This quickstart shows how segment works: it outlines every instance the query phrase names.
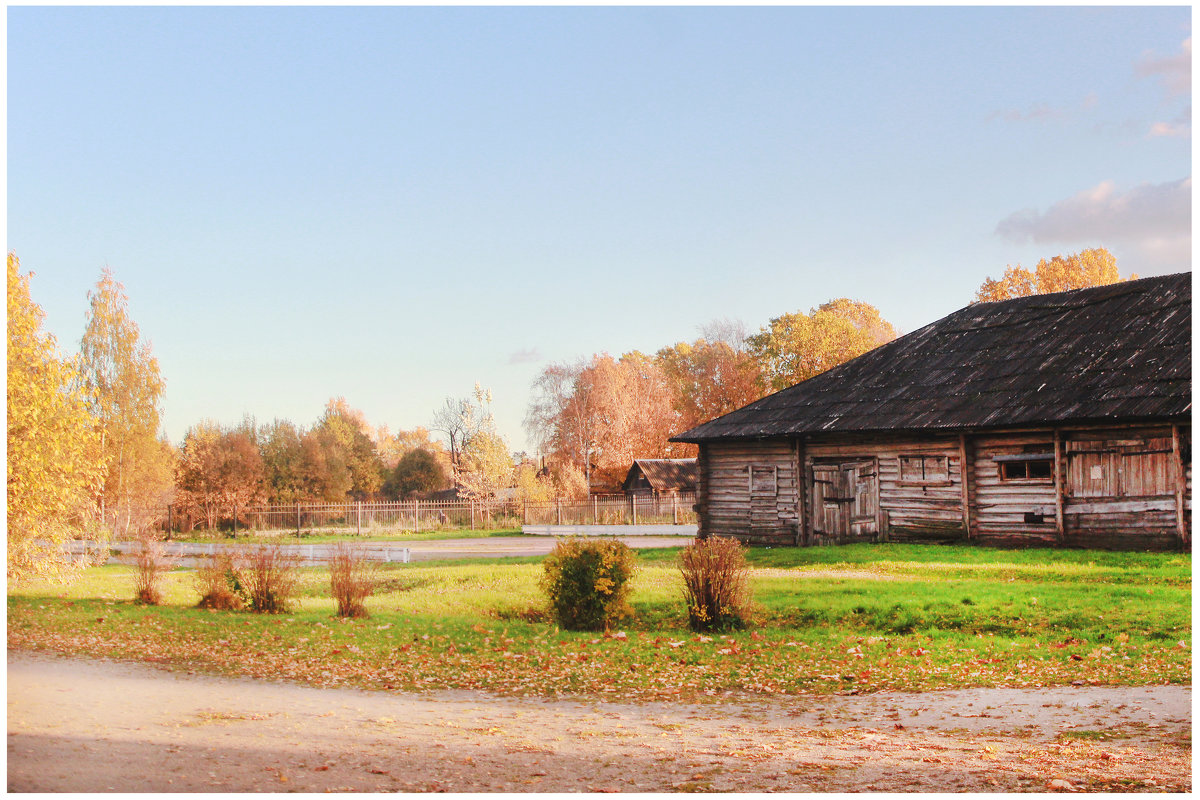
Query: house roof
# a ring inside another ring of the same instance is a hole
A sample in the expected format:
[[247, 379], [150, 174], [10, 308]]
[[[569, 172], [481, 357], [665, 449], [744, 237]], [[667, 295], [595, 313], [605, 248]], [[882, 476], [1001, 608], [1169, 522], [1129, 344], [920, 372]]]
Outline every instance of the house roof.
[[816, 433], [952, 430], [1045, 424], [1191, 417], [1191, 273], [1181, 273], [1096, 287], [969, 306], [828, 371], [673, 437], [673, 441], [692, 442]]
[[698, 476], [697, 461], [694, 457], [690, 459], [636, 459], [627, 474], [625, 483], [627, 487], [636, 470], [640, 470], [655, 491], [684, 490], [695, 490]]

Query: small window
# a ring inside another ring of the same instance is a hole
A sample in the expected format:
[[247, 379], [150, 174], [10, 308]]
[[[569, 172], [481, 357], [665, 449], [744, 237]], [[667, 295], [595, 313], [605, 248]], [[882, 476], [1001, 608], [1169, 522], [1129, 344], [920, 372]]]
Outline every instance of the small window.
[[1001, 481], [1043, 481], [1048, 482], [1053, 480], [1053, 459], [1050, 455], [1044, 458], [1023, 460], [1003, 461], [999, 462]]
[[776, 466], [751, 466], [749, 487], [751, 497], [773, 497], [777, 495], [778, 489], [778, 471]]
[[910, 455], [899, 457], [900, 482], [911, 484], [950, 484], [949, 465], [949, 458], [945, 456]]

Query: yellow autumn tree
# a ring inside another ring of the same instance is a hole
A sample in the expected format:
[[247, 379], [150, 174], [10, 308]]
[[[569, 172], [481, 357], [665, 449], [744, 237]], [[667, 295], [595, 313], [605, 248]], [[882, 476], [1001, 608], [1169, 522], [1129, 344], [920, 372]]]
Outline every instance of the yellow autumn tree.
[[[1006, 267], [1003, 277], [997, 280], [990, 278], [986, 279], [977, 291], [974, 302], [990, 302], [1034, 295], [1107, 285], [1125, 280], [1120, 277], [1114, 256], [1104, 248], [1084, 249], [1079, 254], [1057, 255], [1048, 260], [1042, 258], [1032, 271], [1019, 265]], [[1137, 279], [1137, 274], [1131, 274], [1128, 280]]]
[[897, 333], [873, 305], [839, 297], [812, 309], [807, 314], [800, 312], [785, 314], [772, 319], [757, 333], [747, 338], [751, 354], [758, 362], [772, 390], [780, 390], [815, 376], [894, 339]]
[[160, 433], [160, 401], [165, 385], [149, 343], [141, 341], [138, 325], [131, 320], [124, 288], [106, 267], [89, 297], [90, 306], [80, 350], [80, 379], [89, 400], [106, 466], [106, 478], [100, 498], [101, 517], [115, 532], [124, 535], [140, 533], [164, 512], [172, 493], [175, 453]]
[[99, 531], [88, 523], [94, 499], [104, 480], [104, 463], [86, 397], [78, 384], [76, 366], [58, 355], [55, 337], [41, 330], [45, 312], [31, 299], [29, 274], [20, 275], [17, 256], [9, 252], [7, 259], [8, 279], [7, 412], [7, 577], [14, 582], [33, 577], [62, 577], [68, 574], [72, 561], [62, 552], [65, 541], [84, 535], [99, 536]]
[[472, 420], [470, 432], [463, 441], [458, 462], [455, 467], [454, 480], [461, 495], [484, 506], [485, 510], [489, 513], [497, 498], [497, 490], [511, 487], [514, 467], [507, 441], [496, 431], [494, 417], [491, 411], [492, 392], [476, 383], [474, 391], [475, 402], [467, 406], [465, 416]]

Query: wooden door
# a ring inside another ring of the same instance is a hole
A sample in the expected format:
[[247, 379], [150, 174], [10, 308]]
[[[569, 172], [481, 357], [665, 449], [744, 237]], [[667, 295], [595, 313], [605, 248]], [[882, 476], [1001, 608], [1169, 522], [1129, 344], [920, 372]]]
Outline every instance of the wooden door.
[[840, 542], [845, 540], [873, 537], [878, 531], [878, 475], [875, 459], [836, 463], [815, 463], [812, 470], [811, 505], [811, 523], [814, 534]]
[[750, 468], [751, 528], [764, 528], [771, 529], [779, 526], [778, 513], [778, 468], [773, 465], [761, 466], [753, 464]]

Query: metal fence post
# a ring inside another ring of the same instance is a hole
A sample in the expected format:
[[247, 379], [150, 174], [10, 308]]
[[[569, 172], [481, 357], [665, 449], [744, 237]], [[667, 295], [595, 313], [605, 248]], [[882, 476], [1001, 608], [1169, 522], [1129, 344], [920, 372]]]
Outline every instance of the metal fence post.
[[637, 526], [637, 496], [636, 494], [631, 496], [631, 508], [632, 524]]
[[296, 529], [296, 533], [298, 540], [301, 535], [301, 517], [300, 504], [298, 501], [295, 508]]
[[562, 513], [561, 498], [556, 497], [555, 501], [556, 507], [556, 524], [560, 526], [562, 525]]
[[673, 524], [678, 526], [679, 522], [678, 517], [678, 512], [677, 495], [673, 494], [672, 497], [672, 508]]
[[356, 532], [358, 536], [362, 536], [362, 504], [359, 500], [356, 504]]

